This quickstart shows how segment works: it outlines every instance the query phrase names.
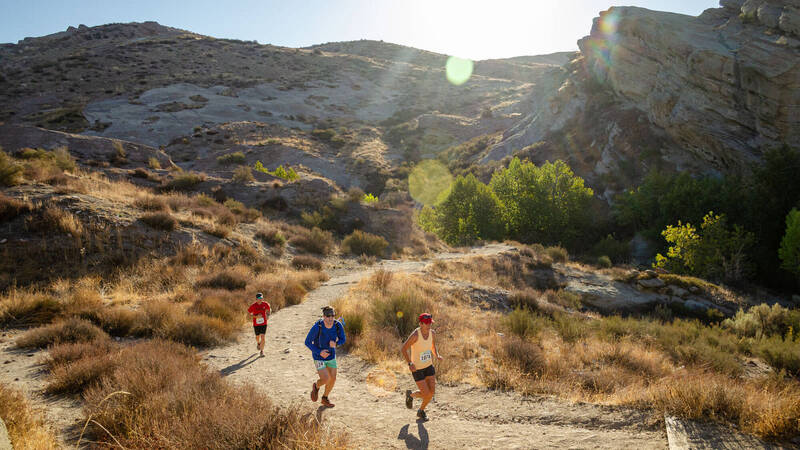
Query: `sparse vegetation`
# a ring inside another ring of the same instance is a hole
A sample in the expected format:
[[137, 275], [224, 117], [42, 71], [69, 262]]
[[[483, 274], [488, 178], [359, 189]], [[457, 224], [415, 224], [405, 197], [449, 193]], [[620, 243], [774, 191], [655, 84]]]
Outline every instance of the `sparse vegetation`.
[[290, 239], [289, 243], [294, 246], [309, 252], [323, 255], [327, 255], [334, 249], [335, 243], [333, 239], [332, 233], [320, 229], [315, 227], [311, 230], [295, 236]]
[[364, 232], [356, 229], [354, 232], [342, 240], [342, 250], [356, 256], [364, 254], [381, 257], [389, 244], [383, 237]]
[[49, 429], [42, 418], [35, 412], [23, 393], [4, 384], [0, 384], [0, 417], [6, 426], [11, 445], [16, 449], [55, 450], [59, 447], [55, 437]]
[[206, 178], [205, 174], [190, 172], [183, 172], [176, 175], [168, 182], [163, 186], [163, 190], [167, 191], [172, 190], [184, 191], [193, 189], [197, 185], [203, 182]]
[[321, 270], [323, 266], [323, 262], [320, 259], [310, 255], [295, 255], [292, 260], [292, 266], [298, 269], [302, 270], [304, 269]]
[[22, 166], [13, 161], [13, 159], [0, 149], [0, 184], [7, 186], [12, 186], [21, 183], [22, 179], [23, 170]]
[[256, 161], [254, 168], [254, 170], [265, 173], [283, 179], [287, 181], [293, 181], [299, 179], [299, 176], [294, 169], [290, 167], [286, 169], [280, 164], [274, 171], [270, 171], [266, 168], [263, 165], [260, 161]]
[[249, 166], [241, 166], [237, 166], [234, 170], [232, 178], [233, 181], [239, 183], [244, 183], [256, 181]]
[[34, 207], [28, 202], [15, 199], [0, 193], [0, 222], [6, 221], [14, 219], [20, 215], [30, 212]]
[[146, 214], [139, 218], [142, 222], [155, 229], [166, 231], [173, 231], [177, 228], [178, 224], [177, 220], [172, 215], [167, 212], [155, 212]]
[[230, 153], [217, 157], [217, 162], [222, 165], [233, 164], [241, 165], [246, 163], [246, 159], [245, 155], [240, 151]]

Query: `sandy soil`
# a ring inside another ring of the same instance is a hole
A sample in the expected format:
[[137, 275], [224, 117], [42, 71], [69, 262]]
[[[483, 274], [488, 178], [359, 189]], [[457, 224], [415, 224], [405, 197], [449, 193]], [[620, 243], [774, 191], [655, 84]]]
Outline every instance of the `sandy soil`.
[[[234, 383], [252, 384], [266, 392], [280, 405], [300, 404], [330, 426], [346, 429], [351, 433], [357, 446], [365, 448], [451, 448], [468, 445], [472, 448], [667, 448], [667, 439], [664, 430], [647, 428], [645, 415], [636, 411], [585, 404], [572, 404], [549, 398], [524, 397], [511, 393], [502, 393], [466, 385], [439, 385], [434, 403], [428, 408], [429, 421], [416, 421], [415, 410], [405, 409], [402, 392], [414, 386], [410, 376], [397, 379], [352, 355], [339, 355], [339, 374], [330, 398], [337, 406], [331, 409], [323, 408], [309, 400], [310, 383], [316, 378], [310, 353], [303, 343], [309, 328], [319, 316], [321, 307], [346, 293], [350, 286], [376, 269], [413, 272], [421, 270], [427, 262], [403, 262], [385, 261], [367, 270], [337, 274], [326, 283], [310, 293], [303, 304], [283, 309], [271, 316], [264, 359], [258, 357], [250, 326], [244, 329], [238, 343], [205, 352], [204, 360]], [[509, 248], [501, 244], [480, 248], [479, 253], [492, 254]], [[440, 258], [457, 258], [464, 254], [442, 254]]]

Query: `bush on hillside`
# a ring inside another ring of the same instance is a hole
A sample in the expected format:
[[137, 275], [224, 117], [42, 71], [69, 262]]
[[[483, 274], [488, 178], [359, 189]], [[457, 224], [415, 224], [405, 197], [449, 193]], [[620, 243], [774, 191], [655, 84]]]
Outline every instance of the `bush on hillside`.
[[22, 166], [13, 161], [13, 159], [0, 149], [0, 184], [7, 186], [11, 186], [16, 185], [22, 182], [23, 169]]
[[234, 170], [232, 178], [233, 181], [239, 183], [244, 183], [251, 182], [255, 181], [255, 177], [253, 175], [250, 166], [237, 166]]
[[217, 162], [222, 165], [233, 164], [244, 164], [246, 161], [245, 155], [240, 151], [230, 153], [217, 157]]
[[291, 238], [289, 241], [292, 245], [308, 252], [323, 255], [328, 255], [333, 249], [335, 245], [332, 233], [324, 231], [316, 227], [310, 231], [302, 233]]
[[353, 233], [343, 239], [342, 244], [342, 250], [356, 256], [364, 254], [381, 257], [388, 245], [388, 243], [383, 237], [357, 230], [356, 229]]
[[177, 229], [178, 223], [176, 219], [172, 215], [167, 212], [156, 212], [143, 215], [139, 218], [142, 222], [155, 229], [167, 231], [173, 231]]

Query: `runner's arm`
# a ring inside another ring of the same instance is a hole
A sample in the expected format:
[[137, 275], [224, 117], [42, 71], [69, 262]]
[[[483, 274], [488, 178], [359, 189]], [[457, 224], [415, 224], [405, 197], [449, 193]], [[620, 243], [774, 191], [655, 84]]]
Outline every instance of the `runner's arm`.
[[336, 344], [339, 346], [344, 345], [346, 341], [346, 339], [344, 331], [344, 326], [340, 323], [337, 327], [337, 339]]
[[317, 332], [317, 323], [313, 326], [312, 326], [305, 340], [305, 346], [311, 350], [313, 358], [317, 360], [323, 359], [320, 354], [320, 349], [315, 345], [314, 345], [313, 341], [316, 336]]
[[404, 358], [407, 363], [412, 363], [411, 358], [408, 353], [410, 348], [417, 340], [417, 332], [415, 331], [410, 335], [404, 343], [401, 349], [401, 352]]
[[438, 352], [436, 345], [435, 336], [435, 334], [432, 329], [430, 332], [431, 334], [431, 338], [432, 348], [433, 352], [437, 359], [442, 359]]

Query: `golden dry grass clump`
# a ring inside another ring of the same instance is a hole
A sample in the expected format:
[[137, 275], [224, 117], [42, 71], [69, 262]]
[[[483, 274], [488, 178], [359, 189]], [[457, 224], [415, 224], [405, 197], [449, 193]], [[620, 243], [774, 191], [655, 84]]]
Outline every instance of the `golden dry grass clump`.
[[192, 350], [179, 344], [156, 339], [124, 347], [103, 343], [99, 345], [71, 344], [55, 347], [47, 364], [51, 372], [47, 388], [48, 392], [64, 392], [81, 393], [86, 402], [85, 415], [92, 421], [84, 439], [109, 445], [117, 443], [128, 448], [340, 448], [348, 445], [348, 435], [328, 431], [311, 414], [302, 414], [298, 408], [278, 408], [263, 394], [248, 386], [236, 386], [226, 383], [219, 374], [199, 364], [199, 356]]
[[52, 431], [48, 429], [40, 415], [36, 413], [22, 393], [6, 385], [0, 384], [0, 417], [6, 425], [11, 443], [14, 449], [29, 450], [48, 450], [60, 448]]

